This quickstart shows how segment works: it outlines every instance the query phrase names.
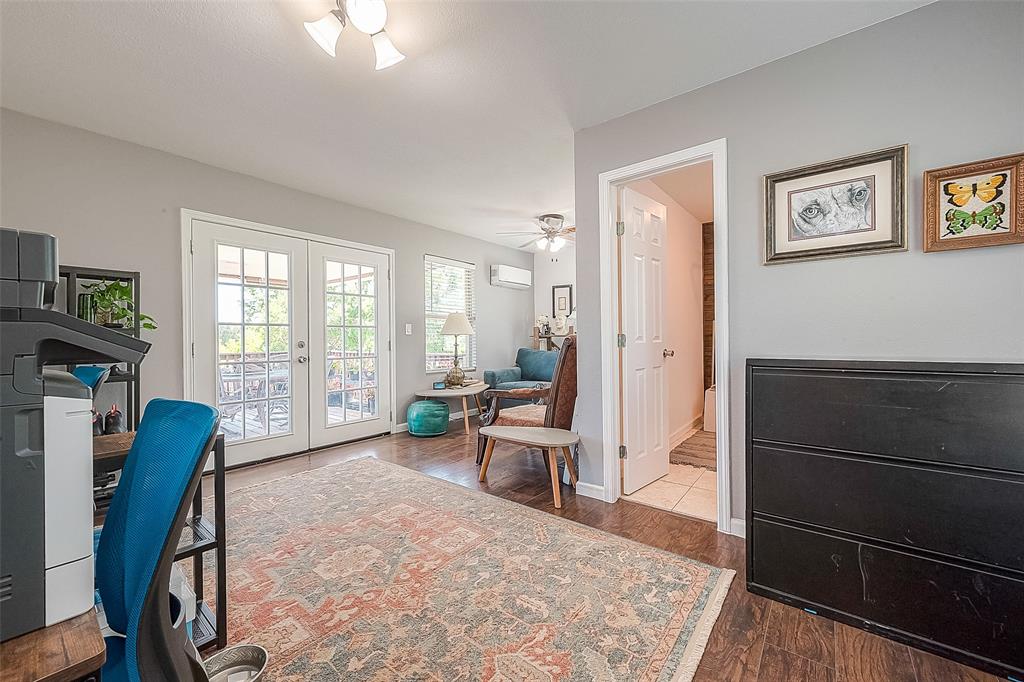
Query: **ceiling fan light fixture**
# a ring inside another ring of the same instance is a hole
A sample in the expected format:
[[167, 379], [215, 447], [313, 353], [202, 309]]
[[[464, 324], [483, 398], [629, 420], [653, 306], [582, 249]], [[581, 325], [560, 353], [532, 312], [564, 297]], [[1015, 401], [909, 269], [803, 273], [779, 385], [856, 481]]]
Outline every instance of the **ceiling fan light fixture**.
[[560, 214], [546, 214], [539, 216], [537, 220], [553, 230], [561, 230], [564, 223], [564, 216]]
[[535, 243], [539, 250], [543, 251], [547, 249], [550, 243], [548, 237], [543, 237], [538, 239]]
[[322, 18], [314, 22], [304, 22], [304, 27], [312, 39], [329, 55], [333, 58], [336, 56], [336, 44], [345, 25], [345, 16], [340, 10], [333, 10]]
[[344, 7], [349, 20], [355, 28], [364, 33], [371, 35], [375, 34], [383, 30], [387, 19], [387, 10], [384, 0], [345, 0]]
[[386, 32], [382, 29], [371, 36], [372, 42], [376, 56], [376, 70], [382, 70], [398, 63], [406, 58], [393, 44]]
[[566, 245], [567, 241], [561, 237], [557, 236], [551, 239], [550, 246], [550, 250], [552, 253], [557, 252]]

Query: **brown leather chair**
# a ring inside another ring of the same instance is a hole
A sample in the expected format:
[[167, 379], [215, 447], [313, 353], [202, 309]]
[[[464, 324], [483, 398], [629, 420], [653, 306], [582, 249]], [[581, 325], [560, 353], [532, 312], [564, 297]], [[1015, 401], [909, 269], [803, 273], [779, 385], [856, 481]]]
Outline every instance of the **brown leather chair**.
[[[556, 428], [567, 430], [571, 429], [577, 394], [577, 366], [576, 335], [565, 337], [557, 359], [550, 387], [503, 390], [490, 389], [483, 394], [488, 403], [487, 411], [480, 417], [480, 426], [530, 426]], [[519, 405], [504, 409], [500, 408], [502, 399], [523, 400], [543, 400], [542, 404]], [[486, 443], [485, 436], [478, 436], [477, 465], [482, 464]]]

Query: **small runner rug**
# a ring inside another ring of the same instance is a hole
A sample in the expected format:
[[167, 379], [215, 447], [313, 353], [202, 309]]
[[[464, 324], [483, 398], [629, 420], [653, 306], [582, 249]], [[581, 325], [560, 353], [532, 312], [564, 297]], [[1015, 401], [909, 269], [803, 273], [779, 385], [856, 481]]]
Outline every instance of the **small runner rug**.
[[670, 453], [670, 462], [676, 464], [685, 464], [715, 471], [717, 463], [716, 448], [716, 433], [698, 430], [677, 446]]
[[271, 655], [267, 681], [487, 680], [688, 680], [693, 676], [734, 574], [486, 494], [432, 478], [397, 465], [366, 458], [296, 474], [233, 492], [228, 501], [229, 641], [261, 644]]

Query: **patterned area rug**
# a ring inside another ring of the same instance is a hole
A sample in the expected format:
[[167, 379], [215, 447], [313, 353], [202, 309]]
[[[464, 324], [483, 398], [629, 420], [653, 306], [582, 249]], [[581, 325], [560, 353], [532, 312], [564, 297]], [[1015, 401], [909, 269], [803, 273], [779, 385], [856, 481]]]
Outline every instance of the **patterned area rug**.
[[716, 442], [716, 433], [698, 430], [673, 449], [670, 453], [670, 462], [676, 464], [685, 464], [715, 471], [717, 467]]
[[399, 466], [367, 458], [296, 474], [231, 493], [228, 505], [230, 640], [260, 644], [271, 652], [271, 668], [266, 679], [278, 681], [492, 680], [525, 681], [582, 680], [690, 680], [695, 670], [734, 573], [633, 542], [508, 501], [432, 478]]

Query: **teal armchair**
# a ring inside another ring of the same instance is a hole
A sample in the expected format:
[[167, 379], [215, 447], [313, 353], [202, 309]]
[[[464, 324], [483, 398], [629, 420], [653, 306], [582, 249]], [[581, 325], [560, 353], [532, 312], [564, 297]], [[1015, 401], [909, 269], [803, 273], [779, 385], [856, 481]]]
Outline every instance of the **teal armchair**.
[[[526, 348], [519, 348], [516, 357], [515, 366], [507, 368], [484, 370], [483, 380], [491, 389], [506, 390], [511, 390], [519, 388], [546, 388], [550, 387], [559, 351], [543, 351]], [[525, 404], [529, 401], [507, 401], [504, 406], [511, 406], [517, 404]]]

